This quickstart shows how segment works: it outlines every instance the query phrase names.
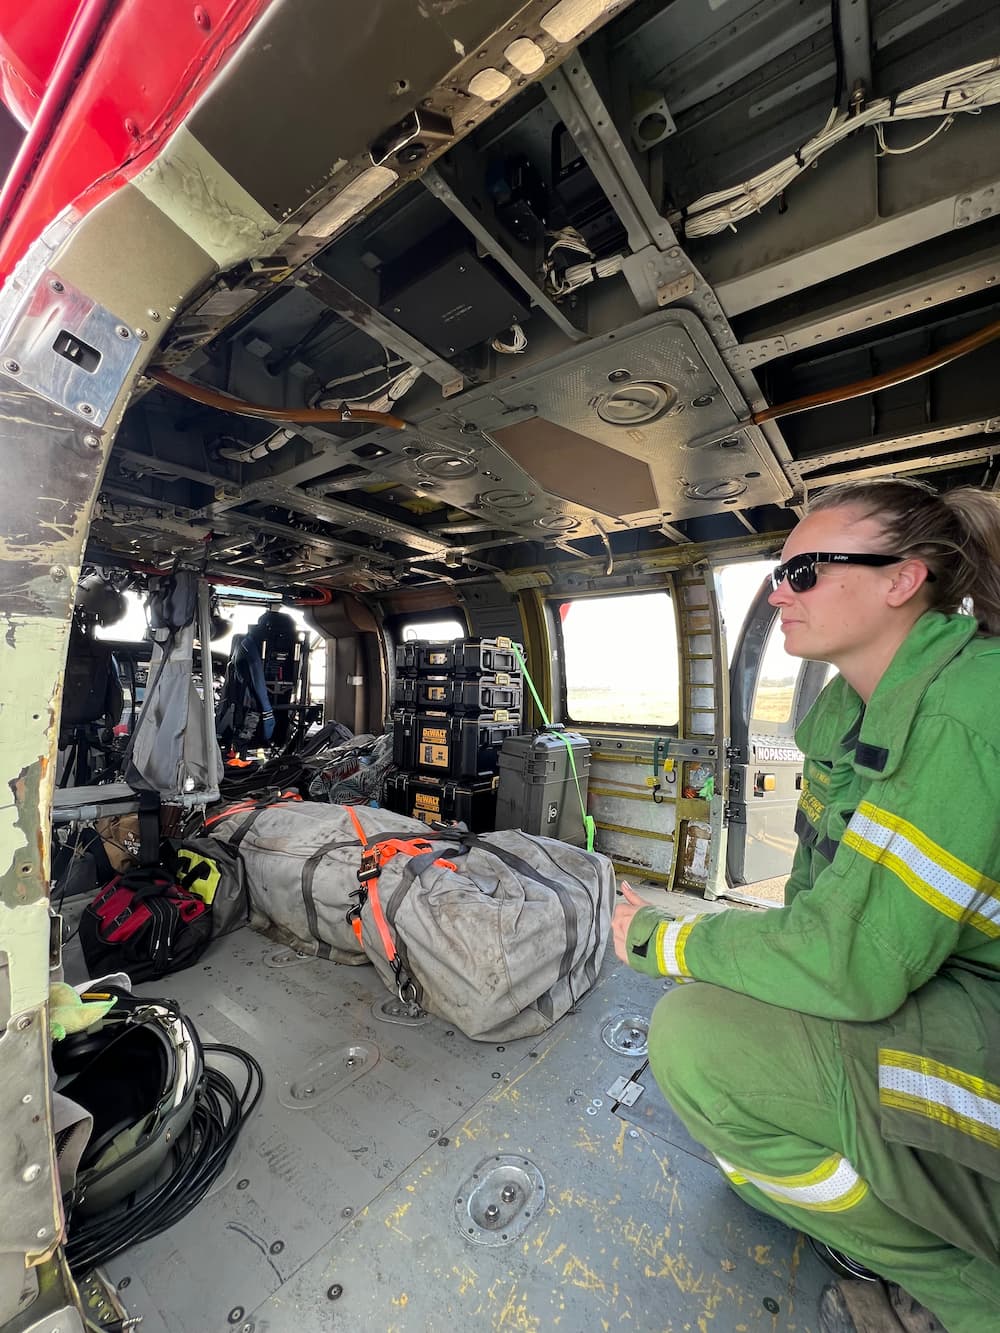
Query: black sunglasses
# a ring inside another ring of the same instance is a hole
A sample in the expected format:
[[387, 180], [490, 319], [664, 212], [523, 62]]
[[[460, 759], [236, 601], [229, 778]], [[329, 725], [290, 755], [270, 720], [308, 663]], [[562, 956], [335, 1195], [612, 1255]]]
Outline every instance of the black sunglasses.
[[[792, 590], [799, 593], [807, 591], [815, 587], [817, 580], [816, 564], [852, 565], [882, 567], [901, 562], [907, 557], [884, 554], [838, 553], [825, 553], [817, 552], [797, 555], [775, 568], [771, 575], [772, 590], [776, 590], [786, 578]], [[927, 580], [934, 581], [934, 573], [928, 569]]]

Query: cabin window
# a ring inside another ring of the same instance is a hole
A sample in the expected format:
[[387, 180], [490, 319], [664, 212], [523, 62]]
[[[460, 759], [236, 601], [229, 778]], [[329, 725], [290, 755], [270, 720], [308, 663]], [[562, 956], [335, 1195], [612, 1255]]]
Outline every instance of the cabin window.
[[766, 732], [783, 726], [791, 720], [797, 683], [803, 659], [791, 657], [784, 649], [784, 638], [777, 615], [771, 627], [761, 661], [752, 708], [752, 720], [755, 730]]
[[562, 641], [566, 715], [569, 722], [670, 728], [678, 724], [680, 695], [676, 619], [668, 592], [655, 592], [568, 600], [558, 605]]
[[457, 619], [450, 618], [432, 621], [416, 621], [403, 623], [400, 630], [400, 642], [429, 641], [444, 641], [464, 638], [466, 632], [464, 627]]

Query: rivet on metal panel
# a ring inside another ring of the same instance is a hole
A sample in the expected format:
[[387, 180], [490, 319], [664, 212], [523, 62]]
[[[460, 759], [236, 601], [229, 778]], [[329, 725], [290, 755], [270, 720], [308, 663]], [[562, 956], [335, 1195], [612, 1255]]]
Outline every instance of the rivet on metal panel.
[[22, 1171], [22, 1180], [26, 1183], [31, 1183], [39, 1177], [42, 1169], [39, 1164], [31, 1164]]
[[13, 375], [19, 374], [21, 369], [20, 365], [15, 359], [4, 359], [3, 367], [7, 372]]
[[[25, 1014], [20, 1016], [15, 1023], [15, 1030], [19, 1031], [23, 1031], [30, 1027], [32, 1022], [32, 1019], [30, 1015]], [[63, 575], [66, 573], [63, 570]]]

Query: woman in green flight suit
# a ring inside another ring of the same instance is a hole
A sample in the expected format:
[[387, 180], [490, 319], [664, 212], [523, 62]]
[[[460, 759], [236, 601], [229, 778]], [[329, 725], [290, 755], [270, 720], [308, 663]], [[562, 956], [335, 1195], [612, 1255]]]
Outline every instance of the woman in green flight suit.
[[[711, 984], [683, 985], [666, 994], [654, 1012], [649, 1039], [651, 1067], [668, 1100], [745, 1200], [869, 1268], [923, 1303], [950, 1333], [1000, 1331], [1000, 552], [1000, 503], [973, 488], [938, 495], [920, 482], [888, 481], [830, 487], [787, 539], [771, 592], [790, 655], [833, 663], [839, 671], [796, 733], [805, 761], [796, 829], [799, 841], [782, 909], [752, 915], [731, 912], [673, 920], [628, 893], [614, 916], [618, 955], [642, 972]], [[824, 1294], [820, 1325], [829, 1330], [852, 1329], [843, 1290]]]

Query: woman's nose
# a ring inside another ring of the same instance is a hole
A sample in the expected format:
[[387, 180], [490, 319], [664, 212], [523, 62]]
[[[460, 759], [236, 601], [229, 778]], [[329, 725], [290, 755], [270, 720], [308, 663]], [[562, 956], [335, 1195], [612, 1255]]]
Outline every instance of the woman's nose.
[[776, 589], [772, 590], [767, 599], [769, 604], [774, 607], [778, 607], [789, 604], [792, 596], [791, 589], [787, 579], [783, 579]]

